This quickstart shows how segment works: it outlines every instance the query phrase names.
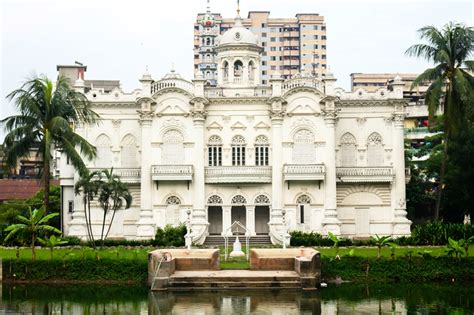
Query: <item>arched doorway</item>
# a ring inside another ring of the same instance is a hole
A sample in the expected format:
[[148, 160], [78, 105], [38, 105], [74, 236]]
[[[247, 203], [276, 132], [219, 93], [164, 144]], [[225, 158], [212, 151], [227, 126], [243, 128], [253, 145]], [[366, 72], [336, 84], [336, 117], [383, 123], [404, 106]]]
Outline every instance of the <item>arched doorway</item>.
[[217, 195], [213, 195], [208, 198], [208, 212], [209, 231], [208, 229], [210, 235], [220, 235], [223, 230], [223, 223], [222, 198]]
[[255, 230], [256, 234], [263, 234], [267, 235], [269, 232], [269, 228], [268, 223], [270, 220], [270, 200], [267, 196], [262, 194], [255, 198]]
[[178, 225], [180, 220], [180, 209], [181, 201], [179, 197], [172, 195], [173, 196], [169, 196], [166, 200], [166, 207], [165, 220], [167, 225]]
[[[231, 201], [232, 205], [231, 212], [231, 222], [239, 221], [243, 226], [246, 226], [246, 198], [241, 195], [237, 195], [233, 197]], [[239, 229], [239, 232], [243, 233], [246, 231], [240, 231]]]

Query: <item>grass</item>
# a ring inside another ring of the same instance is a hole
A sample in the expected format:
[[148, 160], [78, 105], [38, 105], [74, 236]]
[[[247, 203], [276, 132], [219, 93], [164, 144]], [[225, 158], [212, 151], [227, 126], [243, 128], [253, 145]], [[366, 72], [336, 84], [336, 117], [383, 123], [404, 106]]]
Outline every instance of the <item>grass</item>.
[[[146, 260], [148, 252], [156, 248], [150, 247], [129, 248], [119, 246], [95, 251], [88, 247], [75, 247], [69, 248], [59, 247], [53, 251], [54, 259], [61, 259], [65, 260], [70, 259], [95, 258], [106, 259], [104, 258], [117, 259], [133, 259]], [[420, 257], [423, 253], [427, 253], [432, 256], [445, 256], [445, 246], [421, 246], [419, 247], [405, 246], [395, 249], [395, 257], [403, 257], [411, 254], [414, 257]], [[363, 257], [377, 257], [377, 247], [341, 247], [339, 250], [339, 256], [349, 256], [352, 250], [352, 256]], [[220, 246], [220, 252], [221, 268], [226, 269], [246, 269], [249, 265], [245, 257], [239, 257], [224, 259], [224, 247]], [[15, 259], [17, 254], [17, 248], [0, 247], [0, 258], [7, 259]], [[331, 247], [314, 248], [321, 252], [322, 257], [329, 258], [334, 258], [336, 255], [336, 250]], [[50, 260], [50, 252], [48, 248], [36, 248], [37, 260]], [[26, 259], [31, 259], [31, 249], [26, 247], [18, 248], [19, 258]], [[382, 249], [382, 257], [391, 257], [391, 251], [387, 246]], [[474, 244], [469, 247], [469, 256], [474, 258]], [[242, 245], [242, 250], [246, 253], [246, 247]], [[233, 250], [229, 245], [229, 253]]]

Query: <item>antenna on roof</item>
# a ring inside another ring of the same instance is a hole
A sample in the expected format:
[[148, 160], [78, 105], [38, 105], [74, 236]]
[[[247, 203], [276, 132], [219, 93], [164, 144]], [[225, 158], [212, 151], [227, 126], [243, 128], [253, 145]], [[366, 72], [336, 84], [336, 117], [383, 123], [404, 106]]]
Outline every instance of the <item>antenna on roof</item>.
[[237, 0], [237, 15], [240, 15], [240, 0]]

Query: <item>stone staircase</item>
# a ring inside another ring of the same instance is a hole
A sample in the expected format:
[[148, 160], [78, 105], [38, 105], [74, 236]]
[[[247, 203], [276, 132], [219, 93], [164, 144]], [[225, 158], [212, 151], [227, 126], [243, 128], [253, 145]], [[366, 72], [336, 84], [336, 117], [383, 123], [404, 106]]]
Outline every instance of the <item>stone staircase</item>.
[[[207, 236], [205, 242], [204, 241], [204, 246], [210, 246], [208, 247], [217, 246], [224, 246], [225, 242], [224, 237], [217, 235], [209, 235], [211, 236]], [[253, 236], [249, 238], [249, 241], [250, 245], [272, 245], [270, 238], [270, 236], [266, 235], [256, 235], [258, 236]], [[228, 237], [229, 245], [232, 245], [235, 241], [236, 236]], [[244, 247], [245, 245], [245, 236], [239, 236], [239, 240]]]
[[194, 289], [198, 290], [207, 289], [228, 289], [251, 288], [264, 288], [293, 289], [302, 289], [300, 277], [295, 271], [264, 271], [236, 270], [221, 270], [219, 271], [177, 271], [170, 276], [167, 289], [177, 291]]

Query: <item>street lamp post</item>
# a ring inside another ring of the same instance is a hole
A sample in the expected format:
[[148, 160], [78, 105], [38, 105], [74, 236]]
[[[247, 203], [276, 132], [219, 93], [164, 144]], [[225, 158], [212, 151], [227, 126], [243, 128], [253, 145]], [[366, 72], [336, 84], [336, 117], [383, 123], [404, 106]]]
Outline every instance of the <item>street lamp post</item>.
[[186, 228], [187, 232], [185, 236], [185, 244], [188, 250], [191, 250], [192, 241], [191, 232], [191, 218], [190, 220], [191, 210], [189, 209], [186, 210], [187, 217], [186, 224]]

